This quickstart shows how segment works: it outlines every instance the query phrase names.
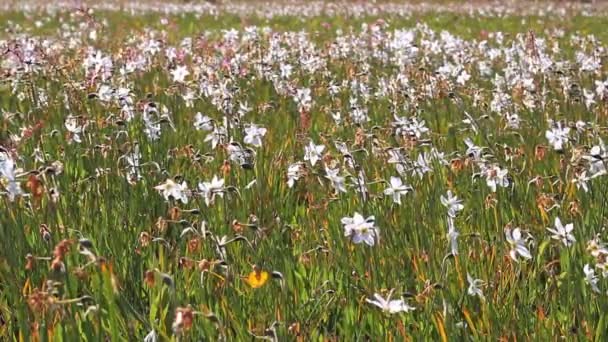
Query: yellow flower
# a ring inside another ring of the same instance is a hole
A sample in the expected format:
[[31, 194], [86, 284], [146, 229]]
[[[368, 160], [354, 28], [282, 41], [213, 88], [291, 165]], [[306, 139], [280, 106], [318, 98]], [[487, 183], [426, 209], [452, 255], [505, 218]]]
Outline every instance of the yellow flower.
[[246, 277], [242, 278], [250, 287], [255, 288], [259, 288], [261, 287], [268, 281], [269, 277], [269, 273], [260, 269], [260, 268], [254, 266], [254, 270]]

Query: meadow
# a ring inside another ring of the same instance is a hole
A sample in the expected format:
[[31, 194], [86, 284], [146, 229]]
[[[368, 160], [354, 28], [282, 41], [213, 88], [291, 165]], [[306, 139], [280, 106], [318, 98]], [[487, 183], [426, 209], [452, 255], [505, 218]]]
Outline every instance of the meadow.
[[0, 338], [5, 341], [413, 341], [608, 340], [607, 149], [604, 142], [608, 129], [608, 32], [605, 28], [607, 6], [575, 3], [424, 3], [405, 4], [356, 2], [140, 2], [8, 1], [0, 6]]

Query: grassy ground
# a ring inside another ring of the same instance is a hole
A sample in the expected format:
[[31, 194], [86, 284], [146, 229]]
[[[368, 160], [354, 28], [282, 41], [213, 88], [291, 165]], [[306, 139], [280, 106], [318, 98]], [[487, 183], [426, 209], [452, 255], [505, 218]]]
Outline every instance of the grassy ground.
[[[605, 134], [607, 106], [595, 83], [606, 80], [606, 31], [603, 17], [570, 13], [560, 16], [489, 16], [442, 13], [364, 16], [277, 16], [266, 18], [230, 13], [195, 15], [130, 14], [112, 11], [39, 13], [35, 12], [0, 12], [2, 57], [0, 93], [2, 158], [0, 224], [0, 338], [4, 340], [139, 340], [154, 335], [160, 340], [249, 340], [255, 336], [278, 340], [497, 340], [606, 339], [608, 301], [602, 272], [607, 252], [599, 247], [605, 238], [606, 179], [601, 175], [589, 180], [588, 193], [572, 181], [585, 170], [589, 177], [599, 166], [584, 158]], [[342, 219], [356, 214], [374, 216], [378, 234], [372, 247], [346, 237]], [[227, 138], [215, 149], [206, 138], [213, 133], [194, 128], [196, 112], [212, 117], [216, 128], [225, 124]], [[564, 151], [554, 151], [544, 132], [551, 129], [548, 118], [572, 126]], [[375, 293], [403, 300], [416, 310], [393, 314], [368, 303]], [[230, 158], [229, 139], [255, 150], [254, 166], [246, 169]], [[394, 116], [422, 119], [429, 131], [417, 137], [397, 131]], [[574, 225], [575, 243], [568, 247], [550, 236], [556, 217]], [[188, 184], [187, 202], [165, 197], [155, 188], [169, 179]], [[397, 204], [385, 190], [391, 177], [398, 176], [413, 189]], [[196, 186], [217, 176], [226, 183], [208, 204]], [[461, 199], [465, 209], [450, 217], [440, 199], [449, 189]], [[245, 138], [249, 122], [267, 128], [261, 146], [251, 146]], [[509, 171], [504, 185], [494, 191], [486, 184], [494, 165]], [[99, 49], [114, 62], [105, 76], [98, 57], [85, 69], [89, 49]], [[325, 167], [339, 167], [347, 192], [334, 191]], [[532, 80], [534, 92], [516, 80], [499, 88], [495, 76], [509, 74]], [[401, 48], [392, 47], [397, 29], [414, 31], [415, 39]], [[304, 157], [310, 140], [325, 147], [315, 166]], [[600, 64], [594, 71], [583, 71], [576, 54], [595, 55]], [[293, 188], [287, 185], [287, 167], [300, 161], [304, 166]], [[539, 52], [553, 63], [551, 68], [538, 71], [529, 65]], [[293, 99], [297, 89], [310, 89], [313, 102], [309, 107]], [[519, 226], [524, 234], [520, 245], [509, 242], [504, 233]], [[100, 86], [130, 91], [103, 101]], [[402, 150], [404, 171], [390, 161], [390, 148]], [[170, 72], [183, 65], [189, 72], [185, 82], [176, 82]], [[461, 67], [458, 72], [440, 78], [438, 70], [447, 63]], [[485, 149], [478, 157], [468, 153], [465, 137]], [[421, 50], [401, 67], [395, 60], [414, 47]], [[516, 246], [530, 251], [531, 259], [509, 257]], [[450, 248], [449, 223], [459, 232], [457, 249]], [[249, 41], [242, 38], [249, 26], [257, 26], [258, 38]], [[501, 92], [509, 96], [508, 104], [497, 110], [494, 101]], [[137, 148], [141, 154], [139, 166], [130, 167], [127, 160]], [[150, 139], [146, 130], [159, 124], [161, 132], [158, 140]], [[352, 154], [346, 159], [334, 143], [345, 142]], [[427, 159], [430, 172], [420, 175], [419, 155]], [[593, 105], [586, 106], [583, 90], [597, 94]], [[18, 184], [23, 193], [10, 200], [10, 184]], [[511, 114], [519, 114], [519, 128], [507, 127]], [[293, 65], [293, 74], [282, 77], [280, 64]], [[356, 124], [356, 110], [366, 111], [368, 120]], [[484, 77], [477, 64], [487, 61], [491, 74]], [[184, 55], [171, 60], [166, 53], [172, 47]], [[471, 77], [461, 85], [456, 79], [464, 69]], [[224, 34], [234, 28], [240, 37], [231, 42]], [[120, 72], [130, 61], [141, 66], [130, 72]], [[597, 279], [585, 275], [586, 264], [596, 271]], [[332, 95], [330, 85], [344, 83], [342, 90]], [[73, 119], [85, 132], [67, 129]], [[24, 60], [35, 55], [33, 72]], [[333, 121], [333, 113], [341, 112], [343, 123]], [[350, 46], [341, 55], [335, 52], [341, 44]], [[285, 50], [284, 60], [278, 60], [278, 45]], [[125, 106], [133, 112], [132, 120], [125, 118]], [[251, 108], [235, 121], [242, 106]], [[490, 60], [488, 48], [501, 53]], [[466, 275], [481, 280], [472, 286]], [[159, 53], [148, 52], [158, 42]], [[576, 121], [586, 123], [579, 133]], [[317, 70], [305, 69], [318, 62]]]

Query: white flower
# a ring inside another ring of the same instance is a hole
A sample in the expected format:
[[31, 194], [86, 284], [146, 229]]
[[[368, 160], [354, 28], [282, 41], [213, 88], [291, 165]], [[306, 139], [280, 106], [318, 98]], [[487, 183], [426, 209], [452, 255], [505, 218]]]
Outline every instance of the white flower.
[[390, 300], [393, 290], [385, 300], [380, 294], [376, 293], [374, 295], [374, 299], [366, 298], [366, 302], [370, 304], [374, 305], [378, 307], [383, 311], [392, 314], [403, 312], [409, 312], [415, 310], [415, 308], [409, 305], [405, 302], [403, 298], [396, 300]]
[[304, 160], [306, 161], [310, 161], [311, 165], [314, 167], [318, 160], [321, 159], [322, 155], [321, 153], [324, 151], [325, 147], [324, 145], [315, 145], [312, 139], [309, 143], [309, 145], [305, 147], [305, 153]]
[[486, 181], [487, 185], [491, 188], [492, 192], [496, 192], [497, 186], [505, 187], [509, 187], [509, 181], [507, 177], [508, 171], [507, 169], [502, 169], [497, 166], [492, 166], [485, 169], [484, 173], [486, 177]]
[[198, 130], [208, 131], [212, 131], [214, 127], [214, 120], [206, 115], [205, 116], [201, 113], [199, 111], [195, 116], [194, 127]]
[[447, 195], [445, 198], [442, 194], [440, 197], [441, 202], [448, 210], [448, 215], [451, 217], [456, 217], [456, 214], [460, 211], [464, 209], [464, 205], [462, 205], [462, 200], [458, 199], [458, 197], [453, 195], [450, 189], [447, 191]]
[[350, 237], [353, 243], [358, 244], [363, 242], [370, 246], [374, 245], [378, 236], [378, 231], [374, 224], [375, 219], [374, 216], [369, 216], [368, 218], [364, 218], [363, 216], [356, 212], [353, 217], [345, 217], [341, 219], [341, 223], [343, 224], [345, 232], [345, 237]]
[[429, 165], [431, 162], [429, 155], [425, 152], [426, 153], [420, 153], [415, 163], [414, 162], [413, 174], [417, 174], [421, 180], [425, 173], [433, 171], [432, 170], [432, 169]]
[[397, 177], [390, 177], [390, 186], [384, 189], [384, 194], [388, 196], [393, 196], [393, 202], [399, 205], [401, 204], [401, 195], [404, 195], [413, 190], [411, 186], [403, 184], [401, 178]]
[[252, 145], [258, 147], [262, 146], [262, 142], [261, 138], [266, 134], [267, 130], [266, 128], [260, 127], [252, 123], [249, 127], [245, 128], [245, 133], [244, 142], [247, 144]]
[[557, 123], [559, 124], [546, 131], [545, 135], [549, 142], [555, 150], [560, 151], [564, 148], [562, 147], [567, 144], [569, 137], [568, 137], [570, 129], [569, 127], [562, 127], [561, 123]]
[[218, 179], [217, 176], [214, 176], [211, 182], [203, 182], [198, 184], [198, 187], [201, 193], [205, 200], [205, 204], [208, 206], [212, 205], [214, 202], [216, 194], [223, 198], [224, 192], [224, 179]]
[[588, 192], [588, 186], [587, 182], [591, 179], [590, 178], [586, 176], [587, 171], [583, 171], [583, 172], [575, 174], [575, 178], [572, 179], [572, 184], [573, 182], [580, 191], [581, 187], [585, 192]]
[[598, 286], [598, 283], [599, 279], [598, 278], [595, 274], [595, 270], [590, 267], [589, 264], [585, 264], [583, 269], [585, 276], [585, 282], [590, 285], [593, 291], [597, 293], [601, 292]]
[[10, 202], [14, 201], [15, 197], [20, 196], [23, 194], [20, 183], [16, 180], [16, 167], [13, 159], [5, 152], [0, 152], [0, 187], [4, 187], [8, 196]]
[[302, 164], [300, 163], [295, 163], [293, 164], [292, 164], [288, 167], [287, 176], [288, 179], [287, 182], [289, 188], [292, 188], [297, 180], [303, 175], [303, 171]]
[[532, 256], [525, 243], [525, 241], [522, 237], [520, 228], [516, 228], [512, 230], [507, 228], [505, 231], [505, 237], [511, 248], [509, 254], [512, 259], [517, 262], [519, 261], [517, 257], [518, 255], [526, 259], [531, 259]]
[[336, 192], [342, 192], [346, 193], [348, 191], [347, 190], [344, 183], [346, 178], [338, 175], [339, 171], [339, 169], [337, 168], [333, 169], [326, 167], [325, 168], [326, 176], [324, 177], [331, 181], [332, 185]]
[[70, 142], [75, 141], [73, 142], [80, 143], [81, 143], [81, 139], [80, 135], [81, 135], [83, 131], [83, 127], [78, 125], [78, 120], [77, 118], [72, 116], [73, 115], [69, 115], [66, 119], [64, 124], [66, 128], [70, 134]]
[[608, 159], [608, 153], [604, 144], [600, 138], [599, 144], [592, 147], [588, 155], [584, 155], [583, 158], [589, 162], [589, 170], [590, 174], [589, 179], [604, 175], [607, 173], [605, 162], [606, 159]]
[[213, 132], [206, 136], [204, 140], [206, 142], [211, 141], [212, 150], [216, 148], [218, 144], [220, 144], [224, 142], [227, 136], [227, 131], [225, 127], [223, 126], [218, 126], [214, 127]]
[[467, 280], [469, 284], [468, 288], [467, 293], [472, 296], [476, 296], [480, 297], [480, 299], [484, 300], [485, 298], [481, 289], [480, 288], [484, 283], [484, 281], [480, 279], [476, 279], [472, 278], [467, 272]]
[[167, 179], [166, 182], [155, 187], [156, 190], [160, 191], [166, 200], [169, 201], [171, 197], [176, 200], [180, 200], [182, 203], [187, 204], [188, 200], [187, 194], [188, 190], [187, 184], [185, 181], [180, 184], [176, 183], [171, 179]]
[[181, 83], [185, 83], [185, 78], [191, 73], [188, 71], [186, 66], [179, 66], [170, 72], [173, 78], [173, 82]]
[[572, 233], [573, 229], [573, 225], [574, 224], [570, 223], [565, 226], [563, 226], [560, 219], [556, 216], [554, 224], [555, 224], [555, 229], [549, 228], [545, 228], [554, 235], [551, 237], [556, 240], [560, 240], [566, 247], [570, 247], [576, 240]]

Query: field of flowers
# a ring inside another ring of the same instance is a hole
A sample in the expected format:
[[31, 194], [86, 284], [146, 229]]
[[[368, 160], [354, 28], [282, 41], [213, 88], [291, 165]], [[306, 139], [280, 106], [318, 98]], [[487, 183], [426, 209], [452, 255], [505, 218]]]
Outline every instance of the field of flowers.
[[608, 340], [608, 180], [607, 176], [608, 94], [607, 6], [570, 3], [397, 4], [298, 2], [281, 3], [119, 2], [108, 0], [83, 5], [76, 1], [7, 1], [0, 9], [0, 341], [251, 341], [295, 341]]

